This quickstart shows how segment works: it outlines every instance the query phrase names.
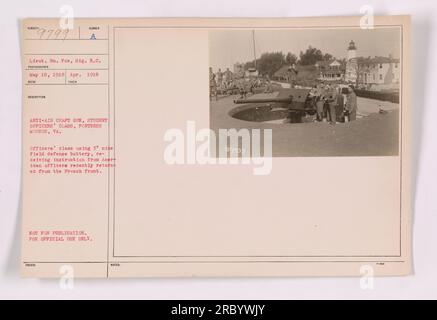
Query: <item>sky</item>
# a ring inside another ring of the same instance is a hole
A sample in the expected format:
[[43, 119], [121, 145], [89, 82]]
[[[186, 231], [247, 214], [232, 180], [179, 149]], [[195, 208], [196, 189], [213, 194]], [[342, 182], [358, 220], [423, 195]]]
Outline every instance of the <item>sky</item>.
[[[387, 56], [390, 54], [395, 58], [400, 58], [400, 29], [397, 27], [378, 27], [373, 29], [348, 28], [322, 29], [303, 29], [255, 30], [255, 41], [256, 53], [257, 59], [263, 53], [281, 51], [285, 54], [291, 52], [298, 56], [301, 51], [305, 51], [310, 45], [319, 49], [324, 53], [330, 53], [335, 57], [340, 59], [346, 57], [348, 45], [351, 40], [355, 42], [357, 49], [357, 56]], [[228, 67], [231, 71], [235, 62], [245, 62], [253, 60], [254, 55], [253, 51], [252, 30], [214, 30], [209, 32], [210, 58], [210, 65], [214, 71], [221, 67], [222, 71]]]

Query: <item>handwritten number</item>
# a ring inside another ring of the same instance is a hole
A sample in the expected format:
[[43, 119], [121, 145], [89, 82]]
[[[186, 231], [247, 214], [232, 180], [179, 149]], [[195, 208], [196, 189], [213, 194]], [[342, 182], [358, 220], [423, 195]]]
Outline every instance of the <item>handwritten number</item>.
[[56, 29], [54, 33], [55, 35], [55, 37], [57, 40], [62, 31], [61, 29]]
[[64, 32], [64, 36], [63, 40], [65, 40], [67, 38], [69, 31], [69, 29], [64, 29], [63, 32]]
[[39, 29], [38, 29], [37, 33], [38, 33], [40, 37], [39, 37], [41, 40], [46, 32], [46, 29], [42, 28], [41, 28]]
[[68, 29], [50, 29], [48, 30], [44, 28], [39, 28], [37, 32], [38, 36], [39, 34], [39, 39], [43, 39], [48, 40], [52, 39], [56, 40], [59, 39], [64, 40], [66, 39], [68, 35], [70, 30]]

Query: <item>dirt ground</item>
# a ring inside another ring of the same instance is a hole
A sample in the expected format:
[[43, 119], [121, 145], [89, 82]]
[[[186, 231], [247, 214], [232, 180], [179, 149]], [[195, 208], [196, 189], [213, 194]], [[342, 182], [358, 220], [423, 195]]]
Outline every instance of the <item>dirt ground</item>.
[[[221, 128], [226, 129], [233, 128], [237, 129], [246, 128], [250, 130], [255, 128], [264, 129], [272, 128], [273, 136], [273, 156], [389, 156], [398, 155], [399, 149], [399, 108], [397, 104], [358, 97], [358, 111], [359, 117], [355, 121], [333, 125], [326, 122], [318, 122], [291, 124], [263, 123], [239, 120], [231, 117], [228, 113], [237, 106], [232, 102], [237, 96], [229, 96], [210, 103], [210, 127], [215, 131]], [[249, 98], [262, 98], [276, 96], [272, 94], [256, 94]], [[379, 113], [379, 108], [388, 111], [383, 114]]]

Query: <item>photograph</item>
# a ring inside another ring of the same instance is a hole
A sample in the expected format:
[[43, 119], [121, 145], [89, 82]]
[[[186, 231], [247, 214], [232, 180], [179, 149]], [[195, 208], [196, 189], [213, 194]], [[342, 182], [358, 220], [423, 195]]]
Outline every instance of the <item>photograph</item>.
[[399, 154], [400, 109], [401, 73], [401, 27], [376, 27], [372, 29], [350, 28], [313, 28], [233, 30], [214, 30], [209, 33], [210, 62], [209, 73], [210, 103], [210, 127], [217, 134], [220, 129], [271, 129], [273, 133], [272, 154], [279, 157], [358, 156], [395, 156]]

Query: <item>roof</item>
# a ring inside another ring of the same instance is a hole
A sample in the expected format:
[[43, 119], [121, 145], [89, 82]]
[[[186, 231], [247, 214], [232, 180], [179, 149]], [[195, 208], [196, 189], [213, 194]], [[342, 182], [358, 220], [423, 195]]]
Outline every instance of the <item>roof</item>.
[[374, 57], [358, 57], [357, 60], [359, 64], [372, 64], [391, 63], [399, 63], [400, 60], [389, 57], [376, 56]]
[[324, 67], [329, 65], [330, 63], [330, 61], [322, 60], [321, 61], [317, 61], [315, 64], [315, 66], [320, 67]]
[[320, 67], [324, 66], [328, 66], [334, 64], [336, 63], [334, 62], [338, 62], [335, 64], [338, 65], [340, 64], [337, 60], [333, 59], [329, 60], [323, 60], [317, 61], [315, 65]]
[[340, 60], [340, 61], [336, 59], [332, 59], [327, 61], [325, 60], [317, 61], [315, 65], [315, 66], [323, 69], [324, 68], [331, 66], [340, 66], [340, 68], [345, 68], [345, 64], [344, 62]]
[[331, 75], [343, 74], [343, 71], [340, 69], [336, 70], [325, 70], [322, 72], [320, 72], [324, 75], [332, 74]]
[[283, 66], [274, 73], [274, 76], [279, 77], [289, 75], [291, 67], [292, 66], [286, 65]]
[[[292, 73], [293, 80], [305, 85], [309, 82], [316, 80], [319, 76], [319, 70], [313, 65], [296, 65], [297, 75], [296, 73]], [[284, 66], [283, 66], [274, 73], [275, 78], [276, 77], [286, 77], [290, 76], [290, 72], [289, 74], [288, 70], [290, 67], [286, 65]], [[313, 84], [308, 84], [311, 85]]]

